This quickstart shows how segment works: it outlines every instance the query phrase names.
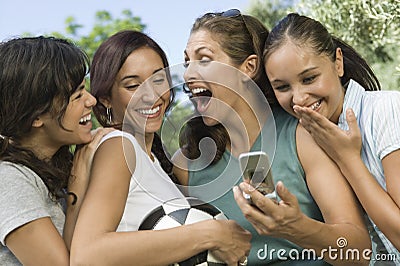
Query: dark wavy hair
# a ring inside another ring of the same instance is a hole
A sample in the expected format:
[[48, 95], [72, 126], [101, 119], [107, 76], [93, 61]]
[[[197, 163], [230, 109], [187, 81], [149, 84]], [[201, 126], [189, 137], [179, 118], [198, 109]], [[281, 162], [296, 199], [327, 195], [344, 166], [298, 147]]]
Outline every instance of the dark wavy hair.
[[[278, 104], [273, 92], [268, 87], [270, 86], [265, 71], [264, 65], [262, 62], [264, 44], [269, 33], [268, 29], [257, 19], [251, 16], [239, 14], [234, 16], [225, 16], [223, 12], [219, 13], [207, 13], [196, 19], [191, 29], [191, 34], [200, 30], [205, 30], [211, 33], [214, 39], [218, 41], [222, 49], [230, 58], [234, 64], [239, 65], [245, 61], [247, 57], [253, 54], [257, 55], [259, 59], [257, 62], [256, 74], [253, 80], [265, 96], [270, 104]], [[179, 141], [185, 155], [191, 159], [197, 159], [200, 155], [199, 144], [201, 139], [205, 137], [209, 137], [213, 139], [217, 147], [216, 155], [212, 162], [213, 165], [220, 160], [224, 152], [229, 141], [229, 136], [226, 130], [222, 124], [211, 126], [205, 125], [201, 116], [197, 116], [189, 121], [182, 130]]]
[[21, 140], [27, 137], [31, 131], [32, 124], [37, 117], [48, 112], [56, 119], [61, 128], [65, 129], [61, 123], [71, 96], [78, 88], [89, 71], [89, 59], [83, 51], [73, 44], [65, 40], [52, 37], [42, 37], [16, 38], [0, 44], [0, 134], [4, 137], [0, 138], [0, 159], [23, 165], [33, 170], [43, 181], [49, 190], [50, 196], [57, 198], [65, 196], [64, 191], [70, 175], [72, 164], [72, 154], [68, 146], [62, 146], [50, 160], [39, 159], [32, 151], [21, 144]]
[[335, 61], [336, 49], [341, 48], [343, 54], [344, 64], [344, 74], [341, 78], [341, 83], [344, 87], [352, 78], [368, 91], [373, 91], [380, 90], [380, 83], [373, 71], [364, 58], [359, 54], [349, 45], [340, 39], [331, 35], [325, 27], [319, 22], [311, 18], [294, 13], [290, 13], [285, 17], [271, 30], [264, 47], [264, 62], [268, 59], [270, 55], [290, 40], [292, 42], [300, 47], [309, 47], [318, 55], [325, 54], [333, 61]]
[[[121, 125], [117, 124], [110, 125], [107, 119], [106, 107], [98, 100], [102, 98], [107, 98], [111, 96], [111, 91], [118, 73], [129, 55], [133, 52], [143, 47], [147, 47], [155, 51], [161, 58], [167, 74], [167, 78], [170, 85], [172, 84], [170, 74], [168, 68], [169, 64], [165, 53], [159, 45], [151, 38], [142, 32], [131, 30], [124, 30], [115, 34], [102, 43], [94, 55], [92, 63], [90, 75], [91, 85], [91, 91], [97, 100], [97, 104], [93, 109], [96, 117], [102, 126], [107, 127], [111, 126], [116, 128], [121, 129]], [[151, 150], [155, 155], [159, 161], [163, 169], [175, 183], [178, 183], [177, 179], [172, 172], [173, 165], [170, 160], [170, 156], [164, 148], [159, 135], [155, 133]], [[174, 92], [172, 88], [170, 89], [171, 95], [170, 104], [174, 99]], [[167, 111], [170, 106], [169, 104]]]

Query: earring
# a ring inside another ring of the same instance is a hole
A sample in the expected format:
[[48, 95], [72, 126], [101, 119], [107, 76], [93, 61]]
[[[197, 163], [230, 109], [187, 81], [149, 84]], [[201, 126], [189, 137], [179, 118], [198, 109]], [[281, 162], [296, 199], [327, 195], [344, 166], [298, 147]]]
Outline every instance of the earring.
[[106, 108], [107, 123], [109, 125], [113, 124], [112, 123], [112, 119], [111, 108]]

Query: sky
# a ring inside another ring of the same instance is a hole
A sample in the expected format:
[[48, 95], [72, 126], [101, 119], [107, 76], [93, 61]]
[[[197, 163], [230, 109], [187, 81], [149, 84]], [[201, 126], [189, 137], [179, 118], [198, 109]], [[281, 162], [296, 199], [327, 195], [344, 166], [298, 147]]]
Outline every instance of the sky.
[[217, 12], [224, 11], [231, 8], [238, 8], [245, 13], [252, 0], [66, 0], [62, 1], [58, 0], [0, 0], [0, 41], [15, 37], [27, 32], [31, 33], [35, 35], [46, 34], [56, 31], [61, 33], [65, 33], [65, 19], [70, 16], [74, 17], [77, 22], [85, 27], [78, 33], [83, 34], [90, 31], [93, 25], [96, 11], [105, 10], [111, 13], [114, 18], [122, 17], [122, 10], [127, 9], [131, 10], [132, 14], [141, 18], [142, 23], [146, 25], [144, 32], [157, 41], [167, 54], [171, 65], [182, 63], [183, 59], [183, 53], [189, 34], [190, 29], [195, 19], [203, 14], [207, 12]]

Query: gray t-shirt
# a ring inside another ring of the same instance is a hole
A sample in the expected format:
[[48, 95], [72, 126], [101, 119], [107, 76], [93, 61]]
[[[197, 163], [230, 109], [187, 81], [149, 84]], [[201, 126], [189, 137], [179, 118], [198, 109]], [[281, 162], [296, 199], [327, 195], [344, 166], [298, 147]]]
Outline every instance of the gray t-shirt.
[[22, 265], [6, 246], [5, 240], [8, 234], [17, 228], [27, 223], [43, 217], [50, 217], [61, 236], [65, 220], [65, 215], [60, 204], [50, 199], [48, 189], [38, 175], [28, 168], [24, 166], [4, 161], [0, 161], [0, 251], [0, 265]]

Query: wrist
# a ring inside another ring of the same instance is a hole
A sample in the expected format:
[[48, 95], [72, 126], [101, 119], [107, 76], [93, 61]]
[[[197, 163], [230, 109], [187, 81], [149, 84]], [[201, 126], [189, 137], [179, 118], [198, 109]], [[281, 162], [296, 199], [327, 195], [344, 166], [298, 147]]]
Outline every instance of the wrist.
[[67, 201], [68, 205], [72, 205], [73, 206], [77, 203], [78, 199], [78, 197], [74, 192], [68, 191], [67, 194]]
[[363, 164], [360, 154], [352, 154], [354, 155], [341, 156], [336, 162], [343, 174], [346, 171], [350, 171], [356, 167], [354, 166], [360, 165], [360, 163]]
[[300, 213], [299, 218], [295, 220], [288, 226], [289, 230], [288, 235], [284, 238], [287, 238], [293, 242], [298, 242], [306, 239], [309, 238], [310, 234], [314, 233], [314, 229], [310, 229], [314, 227], [309, 227], [309, 223], [310, 219], [303, 213]]
[[220, 246], [218, 245], [219, 233], [219, 225], [217, 221], [213, 220], [206, 220], [208, 221], [204, 221], [192, 224], [190, 230], [190, 234], [197, 237], [196, 242], [196, 244], [194, 248], [200, 252], [206, 250], [211, 250], [216, 249]]

